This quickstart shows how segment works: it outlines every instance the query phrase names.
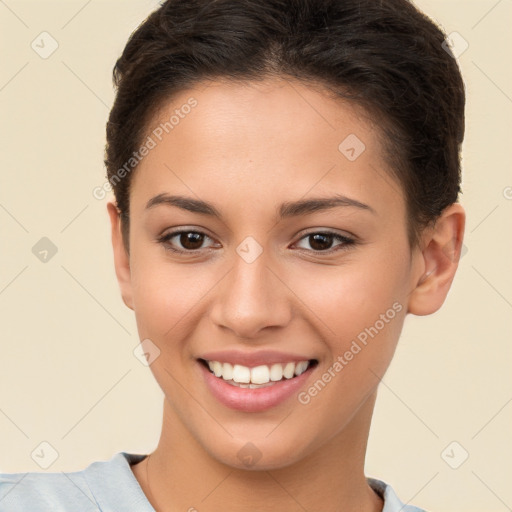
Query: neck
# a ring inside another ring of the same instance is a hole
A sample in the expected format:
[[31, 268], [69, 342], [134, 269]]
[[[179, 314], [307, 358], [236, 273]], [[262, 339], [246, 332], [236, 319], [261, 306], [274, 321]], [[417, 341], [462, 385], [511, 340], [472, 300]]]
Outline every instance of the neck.
[[346, 427], [306, 457], [284, 468], [261, 470], [237, 469], [224, 464], [210, 456], [177, 418], [167, 401], [164, 402], [164, 421], [160, 440], [157, 448], [150, 456], [131, 468], [156, 512], [212, 512], [221, 510], [225, 512], [253, 512], [320, 510], [327, 512], [381, 512], [383, 504], [381, 500], [369, 486], [364, 475], [364, 461], [369, 430], [375, 399], [374, 393], [360, 408]]

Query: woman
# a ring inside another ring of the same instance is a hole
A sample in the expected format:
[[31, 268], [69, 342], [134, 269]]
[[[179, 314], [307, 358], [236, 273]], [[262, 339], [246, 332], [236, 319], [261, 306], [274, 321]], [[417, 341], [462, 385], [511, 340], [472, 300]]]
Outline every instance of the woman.
[[149, 456], [123, 452], [76, 473], [0, 474], [0, 510], [275, 511], [420, 511], [401, 502], [388, 483], [364, 475], [365, 450], [378, 386], [392, 359], [406, 315], [430, 315], [442, 306], [457, 270], [466, 216], [457, 200], [460, 189], [460, 149], [464, 132], [464, 85], [455, 60], [446, 48], [444, 33], [406, 0], [189, 0], [168, 0], [133, 33], [113, 72], [117, 93], [107, 126], [106, 168], [116, 201], [108, 204], [116, 273], [124, 302], [135, 314], [143, 353], [165, 396], [163, 426], [158, 446]]

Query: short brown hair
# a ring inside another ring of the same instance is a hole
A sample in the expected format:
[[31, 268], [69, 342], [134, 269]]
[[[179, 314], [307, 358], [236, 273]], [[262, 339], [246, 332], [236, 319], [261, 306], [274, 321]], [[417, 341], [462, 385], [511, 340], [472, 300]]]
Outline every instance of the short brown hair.
[[460, 190], [460, 150], [464, 135], [464, 117], [465, 97], [464, 84], [456, 61], [443, 44], [447, 37], [438, 26], [407, 0], [167, 0], [133, 32], [113, 71], [113, 80], [117, 91], [106, 129], [105, 164], [121, 215], [125, 245], [128, 250], [129, 195], [132, 172], [119, 181], [116, 174], [140, 146], [146, 135], [145, 131], [155, 112], [176, 93], [206, 79], [224, 78], [250, 81], [272, 76], [288, 76], [327, 87], [340, 97], [351, 99], [380, 120], [386, 154], [394, 176], [402, 186], [407, 204], [409, 241], [411, 246], [417, 243], [421, 229], [436, 219], [446, 207], [457, 201]]

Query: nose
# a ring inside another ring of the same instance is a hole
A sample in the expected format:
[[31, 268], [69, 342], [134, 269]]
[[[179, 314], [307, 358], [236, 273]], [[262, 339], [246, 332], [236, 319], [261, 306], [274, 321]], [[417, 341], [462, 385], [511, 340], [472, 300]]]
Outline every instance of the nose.
[[250, 264], [237, 256], [233, 268], [219, 284], [215, 298], [215, 303], [211, 310], [211, 318], [215, 325], [224, 329], [228, 329], [239, 338], [251, 340], [260, 336], [262, 331], [266, 329], [284, 327], [289, 323], [292, 315], [292, 306], [288, 294], [289, 290], [278, 277], [278, 272], [274, 269], [269, 268], [267, 259], [262, 255]]

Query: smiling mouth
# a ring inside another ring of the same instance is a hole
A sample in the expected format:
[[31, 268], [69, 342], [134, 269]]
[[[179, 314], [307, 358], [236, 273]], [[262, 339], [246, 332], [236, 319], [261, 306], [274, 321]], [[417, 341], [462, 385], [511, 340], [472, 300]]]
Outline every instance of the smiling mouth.
[[270, 365], [261, 365], [252, 367], [224, 362], [199, 359], [200, 363], [202, 364], [216, 377], [223, 380], [230, 385], [242, 388], [255, 389], [272, 386], [281, 381], [290, 380], [297, 377], [318, 364], [318, 361], [314, 359], [295, 362], [281, 363], [277, 363]]

